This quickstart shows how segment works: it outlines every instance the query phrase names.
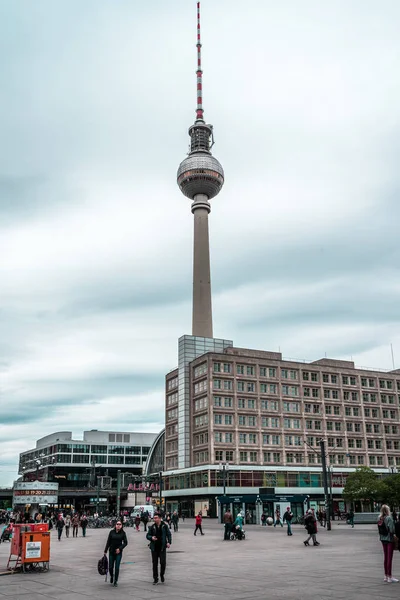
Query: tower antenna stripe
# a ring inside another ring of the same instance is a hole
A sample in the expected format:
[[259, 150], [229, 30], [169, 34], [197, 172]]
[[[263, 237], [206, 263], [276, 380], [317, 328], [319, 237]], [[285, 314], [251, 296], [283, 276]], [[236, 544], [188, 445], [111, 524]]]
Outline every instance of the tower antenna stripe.
[[202, 79], [201, 56], [201, 40], [200, 17], [200, 2], [197, 2], [197, 58], [197, 69], [196, 73], [197, 79], [197, 104], [196, 115], [197, 119], [203, 120], [202, 94]]

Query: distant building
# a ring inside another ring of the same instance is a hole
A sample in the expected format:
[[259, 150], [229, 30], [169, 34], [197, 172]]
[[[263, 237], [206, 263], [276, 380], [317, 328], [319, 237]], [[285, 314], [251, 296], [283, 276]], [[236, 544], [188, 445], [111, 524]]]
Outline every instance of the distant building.
[[154, 433], [104, 431], [92, 430], [83, 432], [83, 439], [73, 439], [71, 431], [56, 432], [37, 440], [36, 447], [21, 453], [19, 461], [19, 472], [25, 481], [58, 481], [60, 489], [60, 504], [84, 507], [93, 506], [97, 500], [96, 490], [98, 486], [102, 491], [100, 495], [102, 499], [106, 498], [108, 509], [110, 503], [115, 501], [111, 489], [115, 492], [117, 471], [121, 470], [122, 489], [126, 490], [129, 482], [136, 476], [141, 476], [151, 447], [158, 435]]

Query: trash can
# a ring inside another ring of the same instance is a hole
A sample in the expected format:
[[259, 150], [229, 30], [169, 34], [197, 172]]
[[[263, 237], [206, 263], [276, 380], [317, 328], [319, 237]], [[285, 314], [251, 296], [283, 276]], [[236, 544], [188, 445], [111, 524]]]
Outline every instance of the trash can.
[[50, 554], [50, 532], [46, 531], [31, 531], [22, 534], [22, 545], [21, 562], [23, 571], [45, 571], [49, 570]]

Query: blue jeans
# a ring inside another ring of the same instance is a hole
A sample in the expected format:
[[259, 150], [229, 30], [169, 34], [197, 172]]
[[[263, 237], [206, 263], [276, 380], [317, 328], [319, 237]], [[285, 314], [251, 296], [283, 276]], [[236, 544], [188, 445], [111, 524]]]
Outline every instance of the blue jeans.
[[[114, 579], [114, 582], [118, 582], [119, 573], [121, 560], [122, 558], [122, 551], [117, 554], [116, 554], [109, 552], [109, 569], [110, 577]], [[115, 573], [114, 570], [114, 564], [115, 566]]]
[[291, 524], [291, 522], [287, 521], [287, 533], [288, 535], [292, 535]]

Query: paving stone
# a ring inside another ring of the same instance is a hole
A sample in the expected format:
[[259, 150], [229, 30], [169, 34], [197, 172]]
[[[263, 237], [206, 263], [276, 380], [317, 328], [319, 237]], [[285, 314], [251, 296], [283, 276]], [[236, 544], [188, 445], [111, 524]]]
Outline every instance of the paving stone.
[[[46, 573], [31, 573], [0, 577], [0, 599], [43, 600], [108, 600], [112, 597], [131, 597], [137, 600], [221, 600], [225, 598], [232, 600], [343, 600], [387, 600], [400, 597], [400, 584], [383, 584], [383, 556], [375, 525], [361, 525], [353, 529], [334, 524], [332, 532], [321, 531], [318, 535], [321, 547], [304, 547], [305, 531], [301, 526], [294, 526], [294, 536], [288, 537], [285, 530], [252, 526], [246, 527], [246, 540], [223, 542], [221, 525], [211, 521], [204, 521], [206, 536], [193, 536], [194, 524], [187, 520], [181, 525], [179, 534], [173, 535], [173, 544], [167, 556], [166, 584], [152, 587], [151, 556], [144, 533], [137, 534], [133, 529], [126, 528], [129, 544], [123, 555], [119, 587], [115, 589], [97, 573], [97, 563], [102, 554], [108, 533], [106, 529], [89, 530], [86, 538], [63, 538], [61, 542], [57, 541], [55, 532], [52, 533], [50, 571]], [[0, 544], [0, 571], [5, 567], [8, 559], [9, 545]], [[393, 575], [400, 575], [400, 553], [395, 552]]]

